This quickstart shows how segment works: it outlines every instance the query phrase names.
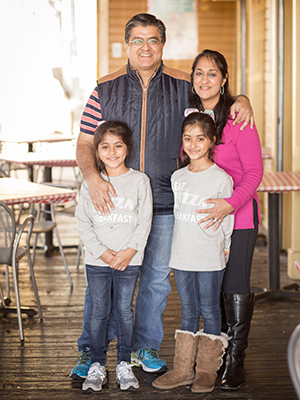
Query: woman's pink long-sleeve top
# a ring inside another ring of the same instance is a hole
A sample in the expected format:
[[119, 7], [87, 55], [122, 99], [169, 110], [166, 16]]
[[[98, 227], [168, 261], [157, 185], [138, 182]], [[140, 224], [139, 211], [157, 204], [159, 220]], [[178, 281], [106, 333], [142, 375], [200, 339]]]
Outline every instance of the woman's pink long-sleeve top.
[[233, 120], [229, 119], [223, 131], [222, 140], [223, 144], [216, 146], [214, 156], [214, 160], [217, 165], [223, 169], [233, 178], [234, 184], [234, 190], [231, 197], [225, 199], [234, 209], [235, 218], [234, 229], [249, 229], [254, 228], [253, 213], [253, 199], [257, 201], [259, 220], [260, 222], [260, 217], [258, 196], [256, 191], [262, 179], [263, 173], [263, 164], [259, 137], [255, 125], [252, 130], [249, 124], [242, 132], [240, 129], [241, 124], [236, 125], [232, 125]]

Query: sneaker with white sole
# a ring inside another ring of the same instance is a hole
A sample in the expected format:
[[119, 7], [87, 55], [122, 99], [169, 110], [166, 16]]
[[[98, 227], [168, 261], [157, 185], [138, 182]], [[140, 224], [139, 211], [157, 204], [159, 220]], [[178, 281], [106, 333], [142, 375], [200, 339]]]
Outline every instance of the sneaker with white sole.
[[100, 363], [96, 362], [90, 366], [87, 377], [83, 383], [82, 386], [82, 390], [85, 391], [97, 392], [102, 390], [102, 386], [106, 384], [107, 383], [107, 379], [105, 366], [101, 366]]
[[137, 379], [132, 371], [132, 364], [131, 366], [128, 362], [122, 361], [117, 365], [116, 372], [116, 381], [119, 386], [120, 384], [120, 389], [123, 390], [134, 389], [138, 389], [139, 387], [139, 383]]
[[87, 349], [87, 350], [81, 353], [78, 358], [78, 362], [75, 367], [71, 370], [70, 377], [76, 380], [84, 380], [87, 376], [89, 369], [91, 365], [90, 351]]
[[148, 349], [141, 349], [131, 353], [131, 364], [133, 364], [137, 366], [141, 366], [144, 371], [147, 372], [153, 373], [160, 372], [165, 372], [168, 368], [164, 360], [160, 358], [157, 351], [156, 350], [147, 348]]

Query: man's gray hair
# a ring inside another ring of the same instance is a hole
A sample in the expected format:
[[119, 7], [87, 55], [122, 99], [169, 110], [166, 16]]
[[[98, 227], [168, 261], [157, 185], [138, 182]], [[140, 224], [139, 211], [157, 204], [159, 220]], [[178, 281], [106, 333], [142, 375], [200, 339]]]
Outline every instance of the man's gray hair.
[[127, 23], [125, 27], [125, 43], [128, 43], [131, 35], [131, 32], [132, 28], [139, 26], [147, 27], [150, 26], [154, 26], [158, 28], [162, 43], [164, 44], [166, 41], [166, 28], [164, 24], [161, 20], [156, 18], [154, 15], [146, 13], [141, 13], [132, 17]]

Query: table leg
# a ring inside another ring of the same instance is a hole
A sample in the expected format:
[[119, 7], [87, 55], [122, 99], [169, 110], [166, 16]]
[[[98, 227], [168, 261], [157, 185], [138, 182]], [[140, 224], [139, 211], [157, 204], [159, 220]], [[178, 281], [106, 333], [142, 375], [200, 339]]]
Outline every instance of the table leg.
[[[46, 253], [47, 255], [51, 255], [51, 252], [52, 254], [54, 248], [53, 243], [53, 231], [51, 231], [45, 233], [45, 237]], [[50, 167], [45, 167], [44, 172], [44, 181], [47, 182], [52, 182], [52, 168]], [[51, 220], [50, 209], [50, 205], [45, 204], [45, 210], [49, 211], [49, 214], [46, 214], [46, 220]]]
[[[29, 180], [32, 182], [34, 182], [34, 168], [33, 166], [29, 166], [28, 168], [29, 174]], [[33, 143], [28, 143], [28, 152], [33, 152]]]
[[278, 290], [280, 287], [280, 249], [279, 214], [279, 193], [268, 193], [268, 222], [269, 226], [268, 233], [268, 251], [269, 289], [272, 290]]
[[300, 298], [300, 291], [290, 291], [298, 288], [294, 285], [291, 285], [284, 290], [280, 290], [280, 240], [279, 217], [279, 193], [268, 193], [268, 261], [269, 283], [269, 289], [266, 291], [255, 295], [255, 300], [274, 298], [282, 298], [286, 297], [293, 298]]

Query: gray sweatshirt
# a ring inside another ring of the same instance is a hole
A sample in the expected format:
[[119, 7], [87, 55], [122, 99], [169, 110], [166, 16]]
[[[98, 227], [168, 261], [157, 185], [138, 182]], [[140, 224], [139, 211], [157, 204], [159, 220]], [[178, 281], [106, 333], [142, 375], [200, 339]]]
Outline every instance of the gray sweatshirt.
[[[76, 211], [77, 227], [79, 235], [85, 246], [85, 263], [90, 265], [107, 266], [99, 257], [108, 249], [118, 251], [130, 248], [137, 250], [137, 252], [130, 262], [130, 265], [141, 265], [143, 258], [144, 249], [146, 245], [148, 236], [150, 232], [152, 219], [152, 195], [149, 178], [142, 172], [131, 169], [123, 175], [115, 177], [110, 177], [109, 180], [116, 192], [117, 197], [111, 196], [115, 208], [109, 214], [104, 216], [94, 208], [89, 192], [87, 182], [83, 181], [79, 202]], [[102, 178], [108, 180], [105, 175], [101, 174]]]
[[181, 270], [192, 271], [214, 271], [223, 269], [226, 265], [224, 253], [224, 249], [229, 250], [230, 246], [234, 222], [234, 216], [232, 215], [225, 217], [217, 231], [215, 231], [215, 224], [206, 230], [202, 229], [209, 223], [206, 222], [199, 225], [198, 222], [208, 214], [197, 214], [196, 210], [207, 208], [212, 208], [214, 204], [207, 204], [203, 201], [212, 198], [225, 198], [231, 196], [233, 189], [232, 178], [215, 164], [206, 170], [199, 172], [192, 172], [186, 167], [174, 172], [171, 178], [172, 188], [174, 195], [174, 212], [175, 222], [173, 234], [170, 267]]

